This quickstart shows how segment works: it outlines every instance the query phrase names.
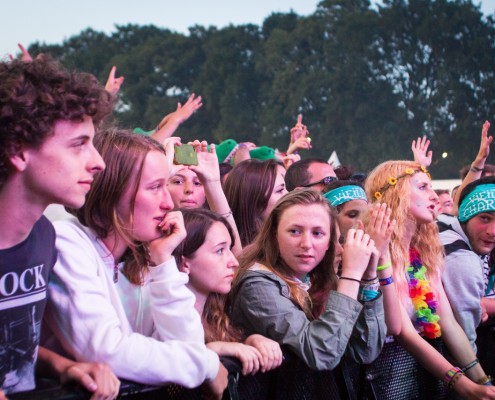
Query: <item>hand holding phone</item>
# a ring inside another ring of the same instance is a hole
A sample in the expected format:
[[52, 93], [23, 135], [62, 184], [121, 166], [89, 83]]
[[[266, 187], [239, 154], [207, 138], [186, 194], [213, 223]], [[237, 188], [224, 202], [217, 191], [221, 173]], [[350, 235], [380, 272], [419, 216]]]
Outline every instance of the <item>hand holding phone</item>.
[[174, 146], [174, 164], [179, 165], [193, 165], [198, 166], [198, 160], [196, 152], [193, 146], [188, 144], [183, 144], [179, 146], [177, 145]]

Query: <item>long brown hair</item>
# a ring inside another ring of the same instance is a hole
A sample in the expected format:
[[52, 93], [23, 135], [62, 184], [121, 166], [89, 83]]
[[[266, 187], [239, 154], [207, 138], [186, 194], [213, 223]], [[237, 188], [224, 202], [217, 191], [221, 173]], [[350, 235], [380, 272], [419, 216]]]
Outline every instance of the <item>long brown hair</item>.
[[[390, 244], [391, 261], [394, 268], [393, 275], [399, 292], [402, 298], [408, 296], [408, 286], [405, 269], [409, 264], [409, 250], [404, 243], [403, 239], [406, 235], [406, 230], [413, 218], [408, 211], [410, 207], [411, 178], [414, 174], [405, 174], [406, 169], [411, 169], [415, 173], [421, 171], [421, 164], [411, 161], [387, 161], [377, 166], [368, 176], [365, 183], [365, 188], [368, 198], [373, 202], [377, 201], [375, 193], [380, 191], [393, 178], [397, 178], [401, 176], [394, 185], [389, 187], [381, 193], [380, 201], [386, 203], [392, 210], [391, 219], [397, 220]], [[437, 225], [434, 221], [426, 224], [417, 224], [411, 240], [410, 246], [417, 249], [427, 270], [427, 276], [430, 280], [439, 278], [443, 263], [443, 248], [440, 241]]]
[[[182, 256], [191, 259], [195, 257], [195, 252], [202, 246], [206, 239], [207, 234], [211, 227], [216, 222], [221, 222], [228, 230], [233, 246], [235, 238], [231, 227], [224, 217], [206, 209], [199, 209], [181, 209], [187, 234], [186, 238], [176, 248], [173, 253], [177, 264], [180, 267], [182, 263]], [[214, 341], [223, 341], [238, 342], [243, 339], [242, 333], [230, 324], [230, 320], [225, 312], [225, 300], [226, 296], [216, 293], [209, 293], [206, 300], [201, 317], [205, 334], [205, 339], [206, 343]]]
[[242, 162], [235, 166], [230, 172], [225, 182], [224, 191], [237, 225], [242, 246], [250, 244], [261, 228], [263, 221], [262, 215], [267, 206], [276, 181], [277, 169], [280, 164], [273, 159], [262, 161], [255, 159], [250, 159]]
[[[337, 287], [337, 279], [333, 266], [335, 254], [335, 223], [329, 203], [321, 194], [311, 189], [299, 189], [288, 193], [279, 200], [265, 221], [259, 233], [252, 244], [245, 248], [239, 260], [240, 266], [233, 283], [231, 294], [232, 298], [235, 298], [238, 285], [245, 273], [254, 263], [258, 262], [262, 264], [279, 277], [288, 285], [291, 299], [305, 312], [309, 319], [317, 318], [323, 312], [329, 292]], [[327, 211], [331, 229], [329, 247], [320, 263], [309, 273], [311, 287], [308, 292], [300, 288], [297, 282], [291, 279], [291, 271], [281, 256], [277, 236], [277, 232], [281, 217], [286, 210], [297, 205], [303, 205], [309, 207], [316, 205], [323, 206]]]
[[133, 284], [142, 284], [144, 267], [148, 265], [149, 259], [147, 248], [147, 243], [135, 241], [130, 230], [124, 228], [122, 217], [117, 213], [117, 206], [120, 200], [131, 184], [133, 188], [130, 207], [131, 213], [131, 226], [136, 195], [141, 177], [145, 158], [149, 151], [158, 151], [165, 154], [164, 148], [156, 141], [148, 137], [136, 134], [126, 130], [112, 128], [95, 135], [95, 147], [105, 161], [106, 167], [104, 171], [96, 175], [83, 207], [77, 210], [70, 210], [82, 224], [94, 230], [99, 238], [106, 238], [109, 234], [114, 234], [124, 239], [128, 246], [124, 259], [124, 274]]

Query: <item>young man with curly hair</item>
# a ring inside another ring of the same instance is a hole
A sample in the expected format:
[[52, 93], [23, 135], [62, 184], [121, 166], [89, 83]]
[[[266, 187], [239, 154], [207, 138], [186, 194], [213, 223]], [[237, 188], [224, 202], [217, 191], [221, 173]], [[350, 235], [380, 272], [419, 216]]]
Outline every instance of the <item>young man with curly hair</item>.
[[[76, 379], [90, 390], [101, 389], [100, 373], [107, 367], [95, 364], [75, 363], [39, 347], [40, 328], [46, 301], [48, 276], [57, 258], [54, 228], [42, 213], [49, 204], [56, 203], [75, 208], [82, 206], [95, 174], [106, 167], [93, 145], [95, 128], [112, 109], [110, 96], [92, 75], [68, 71], [46, 56], [28, 62], [19, 60], [0, 63], [0, 331], [0, 387], [6, 394], [34, 389], [34, 374], [36, 361], [45, 369], [65, 379]], [[114, 395], [119, 382], [107, 368], [104, 375], [112, 380], [107, 389]]]

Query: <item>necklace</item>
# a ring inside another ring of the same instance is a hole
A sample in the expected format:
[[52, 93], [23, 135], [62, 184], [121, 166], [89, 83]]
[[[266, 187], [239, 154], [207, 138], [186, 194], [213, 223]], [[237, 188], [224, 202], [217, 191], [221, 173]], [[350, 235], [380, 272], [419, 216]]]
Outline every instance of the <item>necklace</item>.
[[416, 249], [410, 248], [410, 266], [406, 269], [409, 279], [409, 295], [412, 301], [416, 317], [415, 324], [421, 335], [427, 338], [432, 339], [437, 338], [441, 336], [441, 329], [438, 322], [440, 318], [436, 313], [438, 305], [435, 295], [425, 275], [426, 271], [426, 267], [422, 263], [419, 254]]

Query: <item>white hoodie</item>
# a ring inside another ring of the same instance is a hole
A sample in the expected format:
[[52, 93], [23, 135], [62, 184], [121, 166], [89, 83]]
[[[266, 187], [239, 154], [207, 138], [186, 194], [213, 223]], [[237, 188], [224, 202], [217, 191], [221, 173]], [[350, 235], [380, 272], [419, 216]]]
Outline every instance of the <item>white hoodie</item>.
[[130, 283], [119, 270], [118, 283], [114, 282], [114, 260], [110, 252], [91, 230], [83, 226], [75, 219], [54, 223], [57, 235], [56, 244], [59, 255], [49, 283], [49, 298], [44, 321], [55, 335], [63, 349], [78, 361], [107, 363], [117, 376], [140, 383], [155, 385], [174, 383], [188, 387], [197, 387], [206, 379], [211, 380], [216, 377], [219, 367], [219, 357], [213, 352], [205, 347], [204, 334], [199, 315], [194, 308], [195, 298], [185, 285], [189, 279], [186, 274], [179, 272], [174, 259], [154, 267], [148, 267], [149, 273], [143, 285], [137, 286]]

